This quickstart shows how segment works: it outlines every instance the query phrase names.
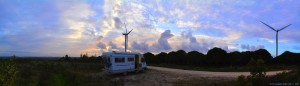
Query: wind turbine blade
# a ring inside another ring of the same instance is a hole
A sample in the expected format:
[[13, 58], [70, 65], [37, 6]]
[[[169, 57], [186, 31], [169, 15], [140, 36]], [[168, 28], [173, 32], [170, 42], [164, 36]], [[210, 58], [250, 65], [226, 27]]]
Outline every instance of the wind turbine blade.
[[127, 33], [128, 35], [133, 29]]
[[275, 31], [276, 31], [274, 28], [265, 23], [261, 21], [259, 21], [270, 28]]
[[280, 31], [290, 26], [292, 24], [290, 24], [284, 27], [277, 31]]

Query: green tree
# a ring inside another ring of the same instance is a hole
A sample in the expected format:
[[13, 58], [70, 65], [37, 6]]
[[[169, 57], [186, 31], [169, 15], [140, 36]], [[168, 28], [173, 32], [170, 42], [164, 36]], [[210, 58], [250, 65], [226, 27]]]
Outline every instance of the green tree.
[[229, 62], [228, 64], [229, 60], [228, 62], [229, 57], [228, 59], [228, 53], [224, 50], [220, 48], [215, 47], [215, 48], [212, 49], [207, 52], [207, 56], [209, 60], [209, 62], [211, 65], [212, 66], [228, 66]]
[[249, 66], [250, 73], [252, 77], [265, 77], [266, 73], [265, 71], [266, 71], [265, 65], [263, 60], [262, 59], [254, 60], [252, 57], [248, 64]]
[[155, 56], [155, 55], [149, 52], [148, 52], [144, 54], [145, 59], [148, 64], [150, 63], [150, 64], [154, 62]]
[[71, 56], [70, 58], [67, 54], [63, 57], [59, 59], [62, 61], [70, 61], [71, 60]]
[[15, 84], [14, 85], [16, 78], [17, 71], [16, 62], [16, 57], [14, 54], [11, 58], [1, 64], [0, 67], [1, 71], [0, 69], [0, 85], [3, 86], [14, 86]]
[[69, 58], [69, 56], [67, 55], [65, 55], [65, 58]]
[[257, 59], [261, 59], [265, 62], [263, 63], [269, 64], [273, 57], [271, 55], [266, 49], [261, 49], [254, 51], [254, 52], [256, 56], [255, 55], [256, 59], [255, 57], [256, 61]]
[[247, 81], [248, 81], [254, 86], [264, 86], [268, 85], [268, 83], [265, 71], [266, 71], [265, 64], [264, 65], [264, 60], [260, 58], [261, 59], [254, 60], [256, 59], [252, 58], [251, 59], [248, 64], [249, 66], [249, 70], [251, 75], [247, 77]]

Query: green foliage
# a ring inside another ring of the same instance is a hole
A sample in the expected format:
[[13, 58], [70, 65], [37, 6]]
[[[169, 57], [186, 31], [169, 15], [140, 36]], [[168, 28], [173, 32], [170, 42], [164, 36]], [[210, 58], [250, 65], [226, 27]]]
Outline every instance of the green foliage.
[[226, 51], [220, 48], [216, 48], [216, 47], [212, 49], [207, 52], [207, 56], [209, 60], [208, 59], [210, 66], [216, 66], [218, 67], [230, 64], [229, 61], [228, 55]]
[[107, 78], [103, 76], [95, 76], [98, 74], [102, 71], [103, 66], [98, 62], [81, 62], [76, 60], [72, 60], [69, 62], [54, 60], [40, 60], [34, 61], [29, 59], [26, 63], [22, 63], [18, 64], [19, 68], [19, 71], [17, 75], [16, 86], [89, 86], [93, 86], [96, 84], [103, 84], [107, 84], [106, 80]]
[[67, 55], [65, 55], [65, 58], [69, 58], [69, 56]]
[[252, 57], [248, 64], [249, 66], [249, 70], [252, 77], [265, 77], [266, 73], [265, 70], [266, 72], [266, 68], [263, 60], [261, 59], [256, 60], [256, 62]]
[[203, 77], [200, 77], [202, 78], [193, 78], [183, 79], [179, 79], [173, 82], [172, 82], [174, 86], [234, 86], [231, 84], [235, 82], [234, 81], [229, 79], [225, 80], [226, 79], [212, 79], [214, 80]]
[[68, 84], [66, 80], [68, 79], [64, 78], [66, 77], [61, 74], [59, 72], [58, 74], [54, 74], [50, 80], [52, 82], [51, 84], [50, 82], [51, 86], [67, 86]]
[[292, 70], [288, 72], [284, 72], [277, 74], [273, 76], [271, 76], [269, 77], [270, 81], [268, 82], [273, 83], [279, 83], [277, 82], [286, 83], [299, 83], [300, 81], [300, 73], [299, 68], [300, 70], [299, 66], [298, 68]]
[[[299, 59], [300, 53], [296, 53], [288, 52], [288, 51], [279, 56], [275, 58], [272, 58], [271, 54], [266, 50], [264, 49], [260, 49], [255, 51], [251, 51], [239, 52], [237, 51], [228, 53], [224, 50], [216, 47], [209, 50], [206, 55], [201, 53], [202, 52], [195, 51], [185, 52], [184, 50], [172, 51], [168, 53], [162, 52], [156, 55], [153, 54], [149, 52], [145, 53], [144, 55], [148, 64], [171, 64], [182, 65], [198, 67], [198, 66], [205, 67], [232, 67], [247, 66], [247, 65], [251, 59], [258, 60], [258, 59], [262, 59], [264, 64], [271, 65], [277, 64], [284, 65], [291, 65], [300, 64], [300, 57]], [[81, 55], [82, 58], [86, 55]]]
[[294, 65], [297, 64], [295, 65], [300, 65], [300, 60], [299, 56], [300, 58], [300, 53], [295, 53], [287, 51], [286, 51], [277, 57], [273, 59], [274, 63], [279, 64], [290, 65]]
[[236, 85], [237, 86], [253, 86], [252, 83], [251, 83], [247, 80], [246, 76], [242, 75], [240, 75], [237, 80]]
[[17, 72], [16, 61], [16, 57], [14, 54], [11, 58], [5, 61], [1, 64], [0, 65], [0, 70], [1, 68], [0, 73], [0, 85], [3, 86], [14, 86], [15, 84], [16, 76]]
[[266, 69], [265, 67], [264, 60], [260, 58], [256, 60], [253, 58], [251, 58], [248, 64], [250, 73], [252, 75], [250, 75], [246, 77], [242, 75], [238, 77], [236, 84], [236, 86], [264, 86], [268, 85], [268, 78], [266, 76], [266, 72], [265, 74]]
[[63, 57], [59, 59], [59, 61], [66, 62], [74, 62], [89, 63], [98, 63], [102, 62], [102, 57], [100, 56], [96, 57], [96, 56], [97, 55], [88, 57], [87, 54], [81, 55], [83, 54], [79, 55], [82, 57], [78, 58], [71, 58], [70, 56], [66, 55]]
[[263, 49], [258, 49], [260, 50], [257, 50], [254, 52], [255, 56], [254, 55], [255, 59], [255, 60], [260, 59], [261, 59], [265, 62], [263, 63], [269, 64], [271, 61], [273, 57], [271, 55], [267, 50]]
[[71, 57], [70, 57], [67, 55], [66, 55], [59, 60], [64, 61], [71, 61]]

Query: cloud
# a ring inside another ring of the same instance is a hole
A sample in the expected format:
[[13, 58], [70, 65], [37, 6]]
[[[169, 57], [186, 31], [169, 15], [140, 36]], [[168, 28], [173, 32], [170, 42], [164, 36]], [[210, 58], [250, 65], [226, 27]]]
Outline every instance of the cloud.
[[117, 17], [113, 18], [114, 20], [116, 29], [121, 29], [122, 28], [122, 24], [121, 20]]
[[200, 28], [201, 27], [200, 24], [193, 22], [190, 21], [186, 22], [181, 21], [177, 21], [176, 23], [179, 28]]
[[263, 49], [265, 47], [262, 45], [255, 45], [257, 46], [247, 44], [243, 44], [242, 43], [241, 48], [246, 50], [249, 51], [254, 51], [259, 49]]
[[274, 43], [274, 40], [266, 38], [261, 38], [259, 39], [264, 40], [270, 43]]
[[111, 41], [110, 40], [109, 45], [111, 48], [112, 49], [117, 49], [118, 48], [116, 44], [115, 44]]
[[175, 35], [171, 34], [171, 31], [169, 30], [165, 30], [161, 35], [159, 39], [158, 40], [157, 47], [156, 45], [157, 49], [164, 50], [170, 50], [172, 48], [169, 43], [168, 40], [169, 39]]
[[[145, 3], [137, 1], [130, 1], [125, 3], [122, 1], [115, 1], [117, 2], [109, 1], [105, 1], [104, 8], [104, 16], [101, 20], [101, 28], [103, 28], [100, 32], [104, 37], [104, 42], [117, 41], [115, 45], [124, 46], [123, 41], [124, 37], [120, 34], [125, 30], [117, 30], [114, 28], [121, 24], [119, 23], [115, 23], [120, 21], [125, 22], [129, 28], [134, 28], [133, 32], [129, 36], [129, 50], [133, 51], [136, 50], [141, 51], [146, 50], [150, 51], [157, 52], [180, 49], [182, 48], [192, 50], [206, 51], [210, 48], [217, 46], [223, 47], [229, 45], [234, 41], [239, 39], [242, 34], [238, 31], [229, 31], [233, 29], [228, 26], [216, 24], [211, 24], [212, 22], [204, 22], [199, 20], [201, 16], [211, 18], [217, 17], [216, 11], [210, 10], [211, 8], [207, 6], [199, 6], [195, 3], [182, 1], [178, 3], [187, 3], [185, 4], [179, 4], [176, 2], [169, 2], [163, 3], [159, 1], [155, 2], [147, 2]], [[198, 34], [195, 36], [190, 36], [185, 42], [181, 42], [184, 38], [179, 37], [177, 32], [174, 34], [170, 34], [171, 30], [167, 30], [165, 29], [170, 28], [175, 31], [179, 28], [184, 28], [188, 30], [195, 29], [195, 30], [205, 28], [205, 29], [210, 28], [216, 29], [225, 33], [225, 37], [213, 37], [203, 34]], [[170, 24], [166, 27], [159, 27], [164, 24]], [[142, 48], [140, 45], [148, 46], [148, 48]], [[167, 7], [163, 4], [171, 4]], [[177, 9], [169, 9], [169, 7], [173, 7]], [[197, 12], [197, 15], [193, 14]]]
[[98, 47], [104, 49], [106, 49], [106, 45], [103, 43], [98, 43]]
[[[210, 47], [212, 46], [207, 44], [213, 44], [211, 43], [207, 43], [205, 40], [200, 43], [198, 42], [195, 36], [193, 36], [192, 31], [186, 31], [188, 32], [183, 31], [181, 34], [182, 40], [184, 40], [186, 41], [182, 41], [182, 45], [181, 46], [183, 50], [190, 51], [195, 51], [206, 52], [209, 48]], [[186, 43], [187, 40], [184, 39], [188, 39], [188, 43], [187, 41]]]
[[[254, 50], [263, 47], [269, 44], [251, 44], [235, 45], [240, 43], [235, 42], [246, 42], [242, 40], [249, 37], [249, 41], [258, 40], [265, 40], [271, 43], [275, 41], [275, 33], [259, 22], [260, 20], [276, 27], [280, 27], [292, 23], [293, 25], [284, 30], [279, 33], [279, 42], [285, 42], [288, 48], [292, 42], [296, 44], [300, 42], [298, 25], [294, 23], [299, 21], [299, 2], [291, 1], [277, 1], [273, 2], [265, 1], [241, 1], [237, 0], [225, 1], [215, 1], [211, 0], [199, 1], [186, 0], [170, 1], [125, 1], [121, 0], [87, 1], [61, 1], [55, 0], [53, 1], [37, 1], [33, 2], [17, 1], [0, 1], [0, 14], [3, 18], [0, 21], [0, 43], [1, 51], [13, 51], [42, 53], [44, 55], [53, 55], [60, 56], [66, 54], [74, 55], [75, 56], [85, 52], [101, 54], [103, 52], [114, 50], [124, 51], [124, 37], [121, 33], [125, 31], [123, 23], [126, 23], [128, 29], [134, 29], [129, 36], [129, 51], [140, 52], [167, 52], [174, 50], [183, 49], [187, 51], [195, 50], [206, 53], [208, 49], [215, 47], [220, 47], [228, 51], [235, 50], [241, 48], [245, 50]], [[27, 55], [34, 55], [34, 53], [30, 53]], [[287, 16], [284, 18], [281, 16]]]
[[147, 43], [143, 42], [139, 43], [135, 41], [134, 41], [131, 46], [132, 46], [133, 50], [132, 48], [133, 51], [144, 52], [149, 52], [149, 45]]

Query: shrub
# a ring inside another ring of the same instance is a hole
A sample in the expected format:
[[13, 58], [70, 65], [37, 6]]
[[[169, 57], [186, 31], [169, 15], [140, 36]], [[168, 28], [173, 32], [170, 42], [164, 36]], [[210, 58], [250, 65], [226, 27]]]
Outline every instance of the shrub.
[[265, 77], [266, 75], [266, 71], [265, 73], [266, 69], [266, 68], [263, 60], [261, 59], [256, 60], [256, 62], [252, 57], [248, 64], [250, 73], [252, 77]]
[[247, 80], [246, 76], [242, 75], [240, 75], [237, 80], [236, 85], [237, 86], [252, 86], [252, 83], [251, 83]]
[[268, 78], [266, 76], [265, 70], [266, 71], [265, 65], [263, 59], [260, 59], [254, 60], [252, 57], [248, 64], [250, 73], [252, 75], [247, 76], [247, 79], [246, 77], [242, 75], [238, 77], [236, 84], [236, 86], [264, 86], [268, 85]]
[[5, 61], [0, 65], [0, 70], [1, 68], [0, 73], [0, 85], [3, 86], [14, 86], [14, 85], [16, 78], [17, 71], [16, 62], [16, 57], [14, 54], [11, 58]]

